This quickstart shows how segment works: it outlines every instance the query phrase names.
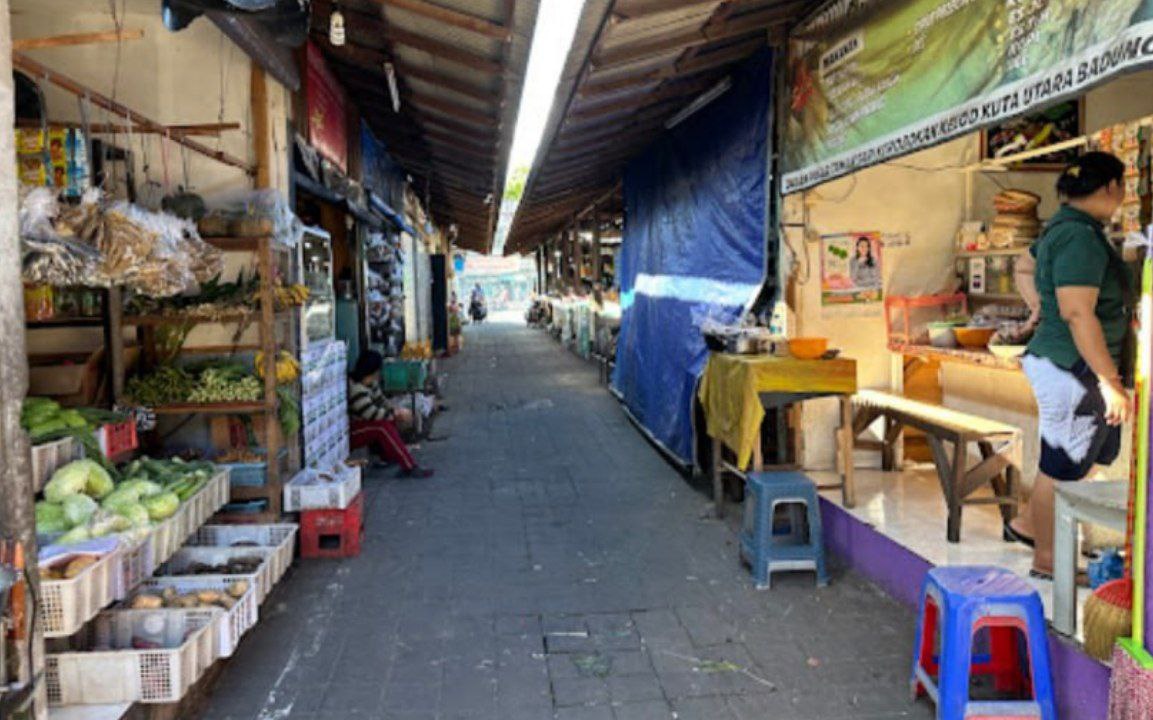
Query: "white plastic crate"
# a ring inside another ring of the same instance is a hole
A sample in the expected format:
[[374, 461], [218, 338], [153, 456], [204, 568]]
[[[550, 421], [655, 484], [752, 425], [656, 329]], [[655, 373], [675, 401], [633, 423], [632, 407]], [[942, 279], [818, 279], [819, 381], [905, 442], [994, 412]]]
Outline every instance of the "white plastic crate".
[[45, 637], [59, 637], [73, 634], [117, 598], [122, 570], [120, 549], [106, 554], [74, 578], [63, 580], [44, 580], [41, 584], [39, 610]]
[[189, 542], [190, 547], [220, 547], [243, 548], [264, 547], [273, 548], [274, 552], [269, 558], [271, 582], [274, 586], [281, 579], [293, 562], [295, 541], [300, 526], [286, 523], [280, 524], [205, 525], [198, 529]]
[[[46, 658], [45, 681], [49, 705], [77, 705], [178, 702], [186, 692], [216, 660], [214, 624], [222, 619], [222, 610], [165, 610], [161, 611], [112, 611], [100, 614], [84, 633], [74, 638], [72, 647], [62, 652], [49, 652]], [[139, 621], [140, 613], [178, 613], [184, 623], [183, 642], [176, 647], [152, 649], [131, 649], [132, 624]], [[128, 630], [128, 647], [118, 650], [115, 641], [121, 641]]]
[[[224, 615], [215, 634], [214, 650], [216, 657], [225, 658], [229, 657], [235, 652], [243, 635], [258, 622], [258, 601], [255, 587], [251, 585], [247, 591], [230, 610], [219, 609]], [[205, 590], [225, 592], [233, 580], [225, 579], [220, 576], [159, 576], [142, 583], [139, 589], [154, 592], [161, 592], [164, 588], [171, 587], [181, 594]]]
[[[202, 579], [212, 579], [224, 583], [240, 579], [248, 581], [255, 591], [257, 603], [261, 605], [273, 587], [271, 556], [275, 554], [276, 549], [271, 547], [222, 547], [186, 546], [181, 549], [161, 567], [158, 574], [163, 577], [184, 577]], [[189, 572], [190, 568], [197, 563], [212, 566], [227, 565], [230, 561], [242, 558], [259, 559], [259, 565], [250, 573], [227, 573], [199, 574]]]
[[120, 551], [119, 572], [118, 579], [119, 583], [115, 592], [115, 600], [124, 599], [137, 586], [143, 581], [152, 575], [158, 564], [155, 560], [155, 547], [150, 537], [132, 546], [122, 547]]
[[284, 511], [289, 512], [314, 509], [345, 509], [361, 490], [361, 470], [359, 466], [345, 466], [332, 482], [318, 479], [323, 474], [332, 474], [327, 470], [323, 472], [311, 469], [305, 469], [292, 478], [284, 487]]
[[32, 474], [35, 490], [39, 491], [58, 468], [82, 456], [83, 448], [70, 437], [66, 437], [59, 440], [32, 446]]

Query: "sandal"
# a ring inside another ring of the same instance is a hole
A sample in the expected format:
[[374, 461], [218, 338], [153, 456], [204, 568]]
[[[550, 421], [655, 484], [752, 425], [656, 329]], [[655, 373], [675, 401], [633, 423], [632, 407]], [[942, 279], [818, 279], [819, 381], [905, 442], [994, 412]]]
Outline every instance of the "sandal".
[[1017, 531], [1012, 527], [1011, 523], [1007, 521], [1003, 523], [1003, 539], [1007, 542], [1017, 542], [1031, 548], [1035, 546], [1034, 539]]

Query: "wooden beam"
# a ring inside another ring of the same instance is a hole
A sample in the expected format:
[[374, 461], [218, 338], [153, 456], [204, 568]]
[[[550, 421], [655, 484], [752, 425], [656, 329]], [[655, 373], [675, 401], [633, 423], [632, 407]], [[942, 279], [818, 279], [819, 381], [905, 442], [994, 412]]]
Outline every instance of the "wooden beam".
[[350, 42], [341, 47], [327, 46], [326, 50], [332, 54], [332, 59], [339, 65], [344, 65], [379, 78], [385, 78], [384, 62], [393, 62], [398, 78], [402, 82], [408, 79], [419, 80], [473, 99], [492, 103], [494, 97], [493, 93], [471, 83], [439, 73], [433, 70], [408, 65], [400, 62], [383, 51], [361, 45], [355, 42]]
[[672, 10], [683, 10], [702, 5], [718, 4], [721, 0], [618, 0], [613, 9], [614, 15], [621, 21], [625, 21]]
[[740, 43], [732, 47], [707, 53], [687, 60], [682, 59], [667, 67], [637, 75], [631, 75], [611, 80], [591, 81], [581, 88], [579, 93], [583, 98], [635, 89], [639, 86], [655, 84], [662, 81], [690, 75], [720, 67], [747, 57], [765, 44], [765, 39], [759, 38], [749, 41]]
[[252, 123], [252, 133], [256, 170], [255, 189], [264, 189], [272, 186], [271, 152], [272, 148], [266, 80], [264, 70], [257, 63], [252, 63], [250, 77], [250, 99]]
[[[232, 131], [240, 129], [240, 124], [234, 122], [179, 125], [165, 125], [163, 130], [136, 125], [131, 127], [127, 124], [107, 123], [97, 123], [89, 124], [86, 128], [83, 124], [75, 122], [49, 121], [48, 126], [53, 127], [80, 129], [86, 129], [93, 134], [126, 134], [130, 132], [134, 134], [156, 134], [219, 137], [223, 131]], [[16, 122], [17, 127], [24, 127], [37, 129], [41, 128], [41, 123], [27, 120]]]
[[620, 99], [594, 104], [590, 104], [570, 112], [570, 117], [577, 118], [591, 118], [651, 105], [663, 101], [701, 93], [714, 84], [711, 78], [701, 80], [682, 82], [665, 86], [651, 92], [630, 94]]
[[58, 35], [47, 37], [20, 39], [13, 39], [12, 44], [13, 51], [24, 51], [36, 49], [54, 48], [138, 40], [144, 38], [144, 31], [140, 29], [126, 29], [128, 30]]
[[439, 22], [466, 30], [505, 42], [511, 39], [511, 29], [484, 18], [461, 12], [423, 0], [375, 0], [379, 4], [388, 7], [394, 8], [435, 20]]
[[410, 102], [420, 111], [433, 112], [454, 120], [462, 121], [482, 128], [497, 129], [500, 125], [498, 120], [490, 115], [460, 106], [448, 101], [409, 92], [405, 94], [410, 98]]
[[245, 161], [209, 147], [182, 135], [169, 133], [165, 126], [83, 85], [69, 77], [52, 70], [23, 54], [14, 52], [12, 56], [13, 67], [27, 73], [35, 78], [47, 81], [74, 95], [87, 99], [90, 103], [107, 111], [125, 118], [136, 125], [145, 127], [164, 135], [174, 142], [220, 163], [240, 169], [250, 175], [255, 175], [255, 169]]
[[649, 41], [623, 45], [617, 48], [599, 53], [592, 61], [593, 67], [598, 70], [614, 66], [623, 65], [659, 55], [765, 30], [773, 24], [786, 21], [791, 17], [791, 11], [800, 7], [798, 2], [776, 8], [771, 8], [751, 13], [714, 25], [674, 34], [661, 36]]

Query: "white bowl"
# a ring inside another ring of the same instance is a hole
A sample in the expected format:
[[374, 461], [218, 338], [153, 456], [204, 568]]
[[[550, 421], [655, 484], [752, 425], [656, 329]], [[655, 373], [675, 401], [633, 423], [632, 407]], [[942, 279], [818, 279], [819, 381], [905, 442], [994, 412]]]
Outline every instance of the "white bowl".
[[1019, 357], [1025, 353], [1027, 349], [1027, 345], [989, 345], [988, 349], [996, 356], [1003, 359], [1014, 359]]

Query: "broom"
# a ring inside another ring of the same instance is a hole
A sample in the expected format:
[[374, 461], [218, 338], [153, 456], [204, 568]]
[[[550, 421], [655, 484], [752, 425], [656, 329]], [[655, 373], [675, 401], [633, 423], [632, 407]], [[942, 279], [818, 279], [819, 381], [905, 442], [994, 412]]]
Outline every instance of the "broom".
[[[1125, 577], [1104, 583], [1091, 594], [1084, 607], [1084, 646], [1087, 653], [1100, 660], [1107, 661], [1111, 658], [1116, 640], [1131, 635], [1135, 584], [1132, 579], [1134, 530], [1137, 511], [1137, 489], [1148, 471], [1148, 442], [1149, 420], [1148, 396], [1149, 372], [1148, 362], [1150, 323], [1153, 319], [1139, 316], [1141, 330], [1138, 336], [1136, 392], [1138, 418], [1134, 424], [1125, 546]], [[1153, 288], [1153, 260], [1147, 257], [1142, 271], [1142, 299], [1149, 297]]]

